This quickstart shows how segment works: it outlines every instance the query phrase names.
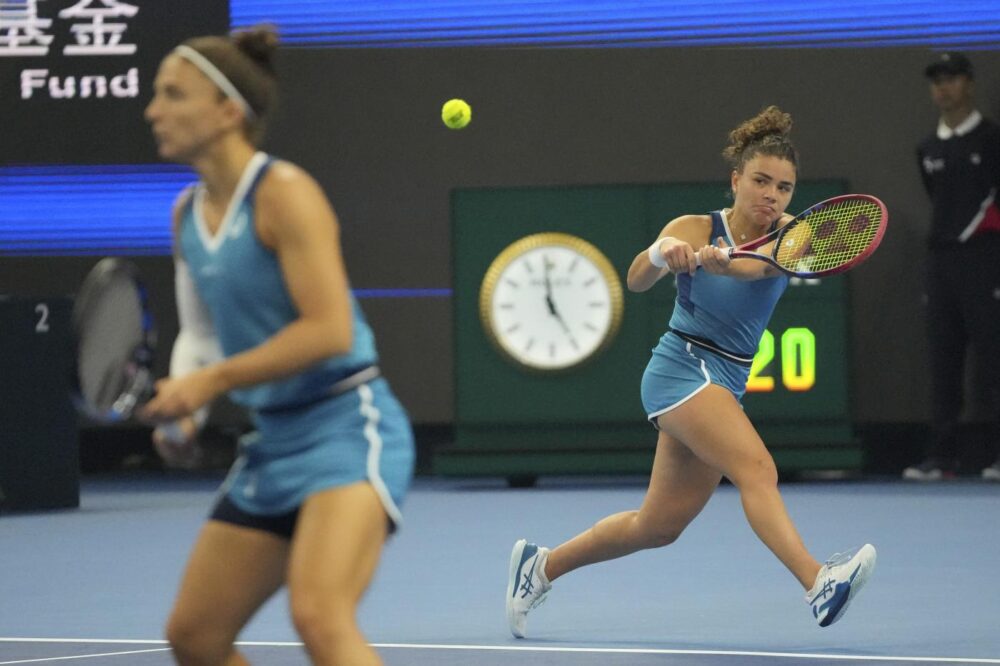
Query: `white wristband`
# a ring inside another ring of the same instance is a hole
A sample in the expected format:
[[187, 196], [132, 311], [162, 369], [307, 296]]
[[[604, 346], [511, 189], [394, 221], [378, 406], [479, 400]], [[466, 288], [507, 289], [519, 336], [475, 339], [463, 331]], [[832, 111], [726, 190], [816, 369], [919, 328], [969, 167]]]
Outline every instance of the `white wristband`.
[[661, 269], [667, 267], [667, 261], [663, 256], [660, 249], [661, 243], [668, 237], [662, 237], [656, 239], [647, 251], [648, 259], [653, 266]]

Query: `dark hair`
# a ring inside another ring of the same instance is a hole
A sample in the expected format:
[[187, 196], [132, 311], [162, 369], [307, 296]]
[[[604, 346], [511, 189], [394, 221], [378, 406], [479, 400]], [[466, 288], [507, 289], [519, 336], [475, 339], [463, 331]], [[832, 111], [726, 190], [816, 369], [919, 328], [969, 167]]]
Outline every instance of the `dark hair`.
[[183, 44], [197, 51], [219, 69], [247, 101], [255, 117], [247, 118], [246, 129], [248, 138], [256, 145], [263, 137], [267, 118], [276, 101], [277, 83], [273, 62], [279, 39], [273, 27], [264, 25], [236, 32], [229, 36], [207, 36], [191, 38]]
[[748, 161], [760, 154], [778, 157], [789, 161], [798, 170], [798, 152], [788, 136], [792, 126], [792, 119], [790, 114], [783, 112], [775, 105], [767, 107], [754, 117], [743, 122], [729, 133], [729, 144], [721, 154], [735, 171], [741, 172]]

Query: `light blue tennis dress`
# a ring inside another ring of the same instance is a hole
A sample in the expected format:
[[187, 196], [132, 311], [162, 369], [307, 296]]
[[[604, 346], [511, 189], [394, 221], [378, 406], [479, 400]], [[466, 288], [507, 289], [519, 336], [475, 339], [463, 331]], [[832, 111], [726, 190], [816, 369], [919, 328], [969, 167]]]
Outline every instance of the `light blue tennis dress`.
[[[668, 329], [654, 349], [642, 379], [641, 396], [648, 419], [655, 425], [658, 416], [684, 403], [710, 384], [726, 387], [739, 401], [744, 394], [750, 368], [761, 337], [777, 302], [789, 283], [786, 275], [752, 281], [744, 281], [699, 270], [693, 276], [685, 273], [677, 275], [677, 296]], [[724, 212], [713, 211], [711, 239], [723, 236], [730, 245], [735, 245]]]
[[[261, 515], [276, 515], [296, 510], [311, 493], [364, 480], [370, 481], [394, 525], [402, 520], [399, 508], [411, 480], [414, 466], [414, 441], [408, 416], [378, 371], [374, 337], [359, 306], [351, 296], [353, 340], [349, 353], [329, 358], [289, 378], [231, 391], [231, 400], [249, 409], [256, 431], [241, 438], [239, 454], [222, 488], [231, 502], [246, 513]], [[228, 357], [260, 345], [299, 317], [286, 287], [276, 255], [257, 238], [254, 221], [254, 193], [273, 159], [258, 152], [247, 165], [216, 235], [210, 235], [200, 212], [204, 188], [199, 185], [183, 213], [179, 235], [180, 251], [191, 272], [197, 291], [210, 313], [223, 353]]]

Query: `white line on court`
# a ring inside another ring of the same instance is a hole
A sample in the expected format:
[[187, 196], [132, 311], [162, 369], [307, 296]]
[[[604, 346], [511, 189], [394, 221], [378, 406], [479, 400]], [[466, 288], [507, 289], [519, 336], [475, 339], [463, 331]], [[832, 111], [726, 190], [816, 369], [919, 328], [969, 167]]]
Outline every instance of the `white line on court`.
[[942, 663], [1000, 664], [1000, 659], [984, 658], [953, 658], [853, 655], [743, 651], [692, 650], [676, 649], [634, 648], [591, 648], [532, 646], [489, 646], [455, 645], [401, 644], [380, 644], [372, 643], [374, 647], [389, 648], [420, 649], [433, 649], [494, 650], [617, 654], [648, 654], [714, 656], [755, 657], [844, 660], [853, 661], [908, 661]]
[[[100, 657], [130, 655], [145, 653], [160, 652], [168, 651], [170, 648], [157, 648], [153, 649], [137, 650], [117, 652], [96, 653], [92, 654], [26, 659], [0, 662], [0, 666], [6, 665], [50, 662], [70, 660], [85, 659]], [[5, 641], [8, 639], [0, 639]], [[145, 643], [145, 641], [140, 642]]]
[[[923, 657], [913, 656], [848, 655], [839, 654], [716, 650], [633, 648], [569, 647], [533, 646], [436, 644], [385, 643], [371, 643], [375, 648], [400, 649], [536, 652], [611, 654], [648, 654], [732, 657], [761, 657], [795, 659], [819, 659], [848, 661], [913, 662], [967, 664], [1000, 664], [1000, 658]], [[166, 644], [163, 640], [107, 639], [11, 638], [0, 637], [0, 642], [126, 644]], [[237, 641], [238, 646], [279, 647], [304, 647], [301, 642], [247, 641]], [[0, 666], [7, 664], [30, 663], [23, 661], [11, 662], [0, 662]]]

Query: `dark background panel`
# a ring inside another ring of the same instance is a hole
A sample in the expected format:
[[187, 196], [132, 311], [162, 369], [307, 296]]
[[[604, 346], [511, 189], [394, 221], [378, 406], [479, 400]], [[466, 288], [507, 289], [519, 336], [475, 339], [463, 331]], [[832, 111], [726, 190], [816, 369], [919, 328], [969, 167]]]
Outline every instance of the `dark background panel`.
[[79, 456], [76, 413], [70, 397], [74, 360], [71, 326], [71, 300], [66, 298], [47, 298], [41, 299], [0, 297], [0, 511], [77, 506], [79, 501]]

